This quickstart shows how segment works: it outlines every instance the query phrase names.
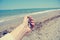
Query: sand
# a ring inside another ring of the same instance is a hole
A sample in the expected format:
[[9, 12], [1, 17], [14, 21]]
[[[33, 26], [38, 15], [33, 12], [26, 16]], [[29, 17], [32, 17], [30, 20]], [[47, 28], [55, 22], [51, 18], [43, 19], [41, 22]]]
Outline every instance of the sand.
[[60, 40], [60, 9], [58, 12], [57, 10], [55, 11], [47, 12], [44, 14], [45, 13], [41, 14], [37, 14], [33, 16], [35, 20], [36, 24], [34, 31], [32, 31], [29, 35], [24, 37], [23, 40]]
[[[50, 11], [38, 12], [32, 15], [30, 15], [34, 18], [35, 22], [35, 26], [34, 30], [24, 37], [23, 38], [22, 40], [60, 40], [60, 10], [53, 10], [55, 11]], [[24, 18], [18, 18], [16, 19], [7, 21], [0, 23], [0, 26], [3, 26], [0, 28], [0, 32], [4, 32], [2, 31], [6, 30], [9, 32], [10, 32], [20, 24], [22, 23], [23, 19]], [[37, 15], [37, 13], [38, 13], [38, 14]], [[4, 27], [4, 25], [5, 25], [5, 26]], [[2, 34], [2, 36], [3, 36], [3, 35]]]

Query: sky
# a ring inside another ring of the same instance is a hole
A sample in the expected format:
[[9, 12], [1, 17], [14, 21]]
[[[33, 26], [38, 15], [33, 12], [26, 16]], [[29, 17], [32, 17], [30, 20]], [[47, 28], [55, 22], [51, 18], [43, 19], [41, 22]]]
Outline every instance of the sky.
[[21, 9], [34, 8], [60, 8], [60, 0], [0, 0], [0, 10], [4, 10], [15, 9]]

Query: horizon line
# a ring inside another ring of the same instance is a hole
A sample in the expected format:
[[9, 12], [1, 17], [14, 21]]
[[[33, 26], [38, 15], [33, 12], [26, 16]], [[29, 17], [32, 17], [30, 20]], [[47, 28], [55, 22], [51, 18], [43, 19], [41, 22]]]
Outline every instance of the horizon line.
[[[38, 9], [36, 8], [18, 8], [21, 9]], [[1, 10], [19, 10], [17, 9], [0, 9]], [[60, 8], [56, 8], [59, 9], [60, 9]]]

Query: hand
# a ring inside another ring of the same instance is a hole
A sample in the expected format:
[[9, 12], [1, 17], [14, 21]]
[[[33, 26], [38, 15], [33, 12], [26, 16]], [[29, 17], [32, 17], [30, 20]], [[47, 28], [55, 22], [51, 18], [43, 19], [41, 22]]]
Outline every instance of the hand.
[[[24, 17], [23, 23], [25, 26], [27, 30], [27, 32], [30, 32], [32, 28], [32, 30], [35, 25], [33, 18], [31, 16], [26, 16]], [[29, 25], [28, 25], [28, 22], [29, 22]], [[29, 25], [32, 27], [29, 27]], [[30, 25], [31, 24], [31, 25]]]
[[[15, 29], [10, 33], [16, 40], [21, 40], [22, 39], [24, 35], [28, 35], [26, 34], [31, 31], [31, 29], [28, 24], [28, 20], [31, 25], [33, 25], [32, 28], [34, 27], [35, 24], [33, 18], [31, 16], [27, 17], [29, 16], [25, 16], [22, 24], [21, 24]], [[30, 20], [31, 21], [29, 21], [29, 20]]]

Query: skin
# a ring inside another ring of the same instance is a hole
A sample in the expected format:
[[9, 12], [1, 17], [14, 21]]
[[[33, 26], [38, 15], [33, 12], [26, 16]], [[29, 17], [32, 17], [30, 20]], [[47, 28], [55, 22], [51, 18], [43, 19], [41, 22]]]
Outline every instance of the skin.
[[[16, 40], [21, 40], [24, 36], [26, 33], [31, 32], [31, 29], [28, 24], [29, 19], [31, 19], [30, 23], [31, 21], [31, 25], [34, 25], [32, 27], [34, 27], [35, 24], [34, 23], [34, 21], [32, 17], [31, 16], [27, 17], [29, 16], [25, 16], [22, 24], [21, 24], [15, 29], [10, 33]], [[33, 28], [32, 28], [32, 29], [33, 29]]]

